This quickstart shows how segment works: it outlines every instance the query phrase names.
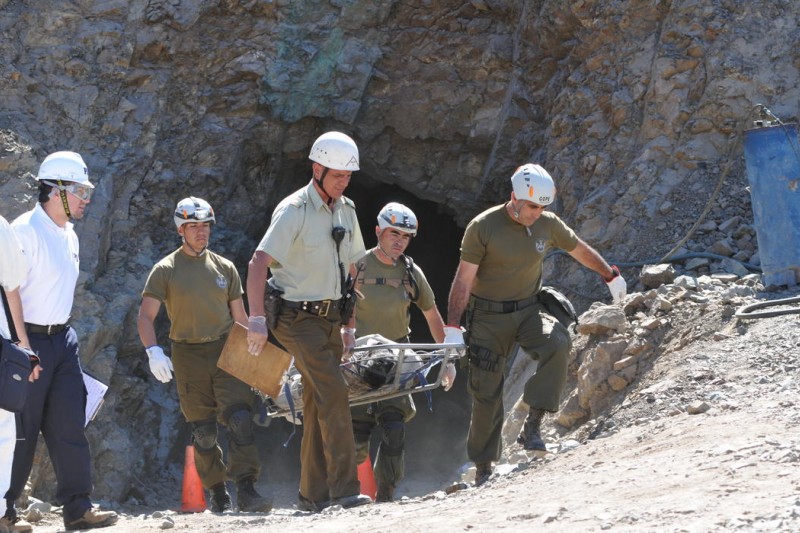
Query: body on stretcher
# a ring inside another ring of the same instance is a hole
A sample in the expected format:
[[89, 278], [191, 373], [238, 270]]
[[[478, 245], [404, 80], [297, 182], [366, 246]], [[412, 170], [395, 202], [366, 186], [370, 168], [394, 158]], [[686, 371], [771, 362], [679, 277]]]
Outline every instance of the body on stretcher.
[[[348, 385], [350, 406], [354, 406], [434, 389], [440, 386], [443, 373], [441, 367], [464, 356], [467, 346], [458, 344], [440, 344], [396, 343], [378, 335], [368, 335], [358, 339], [350, 357], [340, 365], [342, 375]], [[303, 387], [299, 372], [292, 364], [286, 374], [280, 393], [275, 399], [257, 391], [264, 401], [268, 417], [284, 416], [293, 422], [303, 409]], [[440, 366], [435, 379], [428, 382], [428, 374], [435, 366]]]

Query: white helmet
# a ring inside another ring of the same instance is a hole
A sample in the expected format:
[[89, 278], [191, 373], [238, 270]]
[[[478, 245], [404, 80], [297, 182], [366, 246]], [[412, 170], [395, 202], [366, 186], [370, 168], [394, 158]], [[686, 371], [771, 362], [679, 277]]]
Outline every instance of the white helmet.
[[556, 190], [553, 179], [550, 175], [544, 168], [537, 164], [528, 163], [517, 168], [511, 178], [512, 186], [517, 200], [526, 200], [542, 206], [549, 205], [554, 201]]
[[174, 212], [174, 222], [179, 229], [183, 224], [191, 222], [215, 222], [215, 218], [213, 210], [209, 203], [200, 198], [192, 197], [188, 197], [179, 201]]
[[69, 151], [61, 151], [50, 154], [46, 157], [40, 166], [36, 179], [40, 181], [48, 181], [55, 182], [59, 180], [63, 182], [72, 182], [77, 183], [85, 187], [94, 188], [94, 185], [89, 182], [88, 173], [88, 169], [81, 156], [77, 153]]
[[379, 213], [377, 220], [381, 233], [384, 229], [393, 228], [401, 232], [416, 236], [418, 225], [417, 219], [413, 211], [404, 205], [395, 202], [391, 202], [384, 206]]
[[325, 167], [335, 170], [354, 171], [359, 171], [359, 156], [358, 149], [353, 139], [343, 133], [332, 131], [321, 135], [313, 144], [309, 155], [309, 159], [320, 164]]

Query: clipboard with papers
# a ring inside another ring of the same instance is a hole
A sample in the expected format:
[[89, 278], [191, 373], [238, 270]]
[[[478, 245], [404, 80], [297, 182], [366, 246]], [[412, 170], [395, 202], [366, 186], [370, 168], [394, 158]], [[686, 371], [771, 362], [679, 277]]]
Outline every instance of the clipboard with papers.
[[271, 396], [278, 396], [284, 377], [292, 361], [292, 356], [284, 350], [273, 344], [267, 342], [258, 356], [253, 356], [248, 352], [247, 341], [247, 327], [239, 323], [234, 323], [218, 360], [217, 366], [226, 372], [261, 392]]
[[94, 419], [104, 400], [104, 397], [109, 387], [84, 371], [83, 372], [83, 379], [87, 394], [85, 416], [85, 427]]

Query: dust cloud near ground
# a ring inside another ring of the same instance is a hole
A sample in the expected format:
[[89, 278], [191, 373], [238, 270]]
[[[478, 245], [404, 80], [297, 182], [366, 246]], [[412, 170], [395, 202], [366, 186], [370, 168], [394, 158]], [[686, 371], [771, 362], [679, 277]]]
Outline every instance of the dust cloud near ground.
[[[667, 315], [676, 330], [662, 338], [664, 350], [606, 410], [572, 430], [555, 430], [551, 417], [546, 420], [548, 445], [552, 452], [543, 459], [529, 457], [507, 438], [504, 456], [487, 485], [452, 492], [444, 490], [458, 482], [472, 480], [471, 470], [460, 471], [457, 465], [464, 460], [463, 439], [467, 428], [458, 428], [460, 443], [453, 445], [449, 464], [425, 464], [426, 447], [437, 446], [436, 431], [422, 418], [409, 423], [409, 432], [423, 432], [430, 437], [409, 453], [408, 477], [398, 490], [399, 501], [345, 510], [333, 507], [315, 515], [294, 509], [298, 480], [288, 478], [296, 464], [297, 435], [284, 451], [265, 458], [266, 474], [258, 489], [275, 497], [275, 509], [269, 514], [181, 514], [171, 510], [179, 506], [178, 486], [156, 488], [164, 497], [159, 504], [117, 506], [121, 516], [115, 531], [153, 531], [169, 529], [203, 532], [234, 531], [346, 531], [351, 533], [382, 531], [495, 531], [682, 531], [699, 532], [748, 531], [794, 532], [800, 530], [800, 382], [800, 325], [796, 313], [755, 320], [736, 319], [734, 311], [755, 297], [719, 302], [678, 301]], [[37, 532], [54, 532], [64, 529], [56, 509], [31, 515]], [[464, 409], [454, 395], [452, 405], [442, 400], [441, 391], [435, 398], [434, 409]], [[777, 294], [759, 293], [758, 299], [797, 296], [797, 291]], [[417, 398], [418, 409], [424, 413], [424, 398]], [[452, 433], [455, 429], [442, 426], [441, 432]], [[440, 457], [440, 449], [426, 456]]]

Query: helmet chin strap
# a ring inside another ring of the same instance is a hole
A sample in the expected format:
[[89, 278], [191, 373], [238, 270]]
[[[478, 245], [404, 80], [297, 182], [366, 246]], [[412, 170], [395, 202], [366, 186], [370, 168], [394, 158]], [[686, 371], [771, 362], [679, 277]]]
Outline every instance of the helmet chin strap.
[[182, 240], [184, 245], [188, 248], [194, 253], [196, 257], [200, 257], [201, 256], [206, 252], [208, 246], [204, 246], [199, 252], [186, 241], [185, 237], [182, 236]]
[[57, 181], [59, 194], [65, 213], [68, 219], [72, 218], [70, 209], [69, 209], [67, 196], [66, 190], [62, 189], [63, 185], [62, 181], [59, 179]]
[[[510, 203], [513, 214], [515, 220], [519, 220], [519, 215], [521, 210], [517, 206], [517, 202], [514, 200], [510, 200], [509, 203]], [[529, 237], [532, 235], [531, 231], [530, 226], [525, 225], [526, 232]]]
[[392, 258], [389, 254], [384, 251], [379, 242], [376, 247], [377, 250], [381, 252], [384, 256], [385, 257], [392, 262], [392, 266], [396, 266], [397, 262], [397, 260]]
[[326, 201], [326, 203], [330, 208], [334, 202], [334, 200], [330, 194], [327, 191], [324, 186], [323, 181], [328, 171], [328, 167], [323, 167], [322, 173], [319, 179], [315, 178], [314, 179], [317, 184], [320, 188], [325, 194], [328, 198]]

